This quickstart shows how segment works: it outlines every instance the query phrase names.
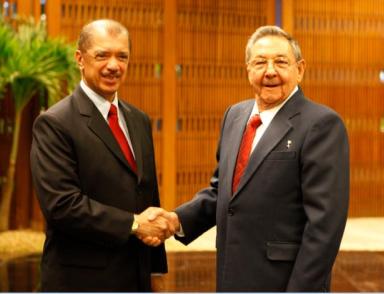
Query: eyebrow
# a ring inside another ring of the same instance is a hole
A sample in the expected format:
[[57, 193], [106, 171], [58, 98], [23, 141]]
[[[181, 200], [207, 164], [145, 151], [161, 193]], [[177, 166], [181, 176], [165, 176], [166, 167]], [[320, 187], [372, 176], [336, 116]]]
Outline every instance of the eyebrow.
[[[272, 58], [281, 57], [289, 57], [287, 55], [283, 54], [279, 54], [275, 56]], [[261, 54], [262, 55], [257, 55], [253, 58], [266, 58], [266, 56]]]
[[[108, 50], [98, 49], [94, 51], [94, 54], [102, 54], [108, 53], [112, 52]], [[117, 52], [119, 54], [125, 54], [129, 55], [129, 51], [123, 51], [125, 50]]]
[[109, 52], [105, 50], [95, 50], [94, 53], [97, 54]]

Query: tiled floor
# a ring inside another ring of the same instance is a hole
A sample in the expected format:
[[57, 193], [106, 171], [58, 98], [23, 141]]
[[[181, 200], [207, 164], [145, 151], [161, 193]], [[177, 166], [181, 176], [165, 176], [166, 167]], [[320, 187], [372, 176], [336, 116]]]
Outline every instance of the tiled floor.
[[[384, 292], [384, 252], [372, 252], [344, 251], [339, 254], [334, 268], [332, 284], [332, 292]], [[209, 292], [215, 290], [215, 253], [211, 251], [200, 252], [197, 251], [193, 252], [172, 252], [168, 253], [169, 272], [166, 276], [166, 281], [165, 285], [166, 291], [175, 292]], [[30, 256], [32, 257], [13, 260], [7, 264], [0, 264], [0, 291], [21, 292], [35, 291], [38, 287], [39, 265], [39, 256]]]

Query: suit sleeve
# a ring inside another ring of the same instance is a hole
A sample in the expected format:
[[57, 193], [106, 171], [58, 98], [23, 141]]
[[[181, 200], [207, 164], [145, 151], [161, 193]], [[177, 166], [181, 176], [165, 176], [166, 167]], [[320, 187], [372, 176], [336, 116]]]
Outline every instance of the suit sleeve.
[[[151, 273], [167, 273], [168, 271], [166, 252], [164, 243], [156, 247], [152, 247], [150, 248], [151, 252]], [[155, 180], [155, 190], [153, 195], [152, 206], [160, 207], [160, 201], [158, 187], [156, 172], [156, 167], [154, 167], [153, 172], [154, 173], [153, 177]], [[151, 147], [153, 151], [154, 150], [152, 134], [152, 129], [150, 121], [148, 117], [146, 116], [148, 128], [148, 131], [151, 135], [152, 141], [151, 139], [152, 145]]]
[[33, 179], [40, 204], [48, 225], [72, 235], [101, 245], [110, 246], [119, 245], [128, 240], [133, 219], [133, 214], [117, 208], [100, 203], [83, 194], [80, 188], [80, 180], [77, 171], [76, 157], [70, 136], [54, 117], [46, 113], [39, 116], [34, 125], [33, 132], [33, 140], [31, 152], [31, 166]]
[[325, 291], [325, 286], [329, 280], [332, 267], [336, 257], [344, 230], [348, 211], [349, 193], [349, 145], [346, 130], [340, 118], [332, 112], [322, 117], [321, 121], [315, 123], [309, 131], [304, 142], [301, 152], [301, 176], [303, 204], [307, 219], [300, 248], [295, 263], [289, 282], [287, 290], [291, 292], [308, 291]]
[[210, 180], [210, 186], [198, 192], [192, 200], [178, 207], [175, 211], [178, 216], [184, 232], [185, 237], [179, 237], [175, 236], [179, 241], [187, 245], [216, 224], [216, 211], [219, 183], [219, 172], [220, 150], [221, 140], [227, 115], [229, 112], [230, 108], [228, 108], [224, 115], [221, 128], [221, 133], [216, 154], [216, 160], [218, 164]]
[[178, 240], [187, 245], [209, 229], [215, 225], [216, 209], [218, 178], [218, 169], [216, 169], [210, 183], [210, 187], [204, 189], [197, 193], [193, 199], [177, 208], [175, 211], [178, 216], [184, 232], [185, 237], [179, 237], [175, 236]]

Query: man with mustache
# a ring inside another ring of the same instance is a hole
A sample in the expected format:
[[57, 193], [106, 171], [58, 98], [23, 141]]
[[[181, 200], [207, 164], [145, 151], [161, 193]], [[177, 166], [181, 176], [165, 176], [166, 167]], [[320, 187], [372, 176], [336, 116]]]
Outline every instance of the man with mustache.
[[[321, 292], [330, 290], [331, 270], [337, 254], [347, 218], [349, 191], [349, 145], [345, 127], [339, 116], [332, 110], [306, 98], [298, 85], [303, 78], [305, 66], [298, 43], [286, 32], [275, 26], [265, 26], [258, 28], [250, 38], [246, 47], [246, 63], [249, 81], [254, 90], [255, 98], [228, 107], [223, 119], [217, 155], [218, 164], [209, 187], [198, 192], [192, 200], [167, 215], [173, 217], [178, 233], [178, 239], [187, 244], [213, 226], [217, 224], [217, 291], [285, 292]], [[149, 219], [168, 213], [157, 211]]]
[[[105, 292], [152, 291], [162, 278], [157, 274], [168, 272], [164, 246], [159, 244], [175, 230], [164, 217], [148, 223], [147, 214], [156, 210], [159, 203], [151, 125], [147, 115], [119, 98], [117, 93], [126, 76], [130, 53], [130, 42], [128, 30], [118, 22], [111, 20], [98, 20], [85, 25], [81, 31], [75, 56], [82, 75], [80, 84], [71, 95], [60, 101], [38, 117], [34, 124], [31, 154], [31, 164], [34, 183], [41, 208], [46, 220], [46, 239], [41, 265], [41, 290], [52, 292]], [[142, 243], [148, 236], [157, 237], [152, 240]]]

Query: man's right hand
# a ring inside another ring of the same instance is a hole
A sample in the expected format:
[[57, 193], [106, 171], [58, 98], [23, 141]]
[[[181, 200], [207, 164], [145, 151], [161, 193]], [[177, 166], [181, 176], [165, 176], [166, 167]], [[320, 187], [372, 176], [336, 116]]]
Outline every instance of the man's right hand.
[[156, 207], [148, 207], [145, 211], [138, 215], [135, 215], [135, 220], [139, 225], [137, 229], [134, 233], [136, 236], [146, 244], [150, 246], [158, 246], [168, 238], [174, 235], [176, 231], [179, 231], [180, 225], [177, 215], [173, 212], [168, 212], [162, 208]]

